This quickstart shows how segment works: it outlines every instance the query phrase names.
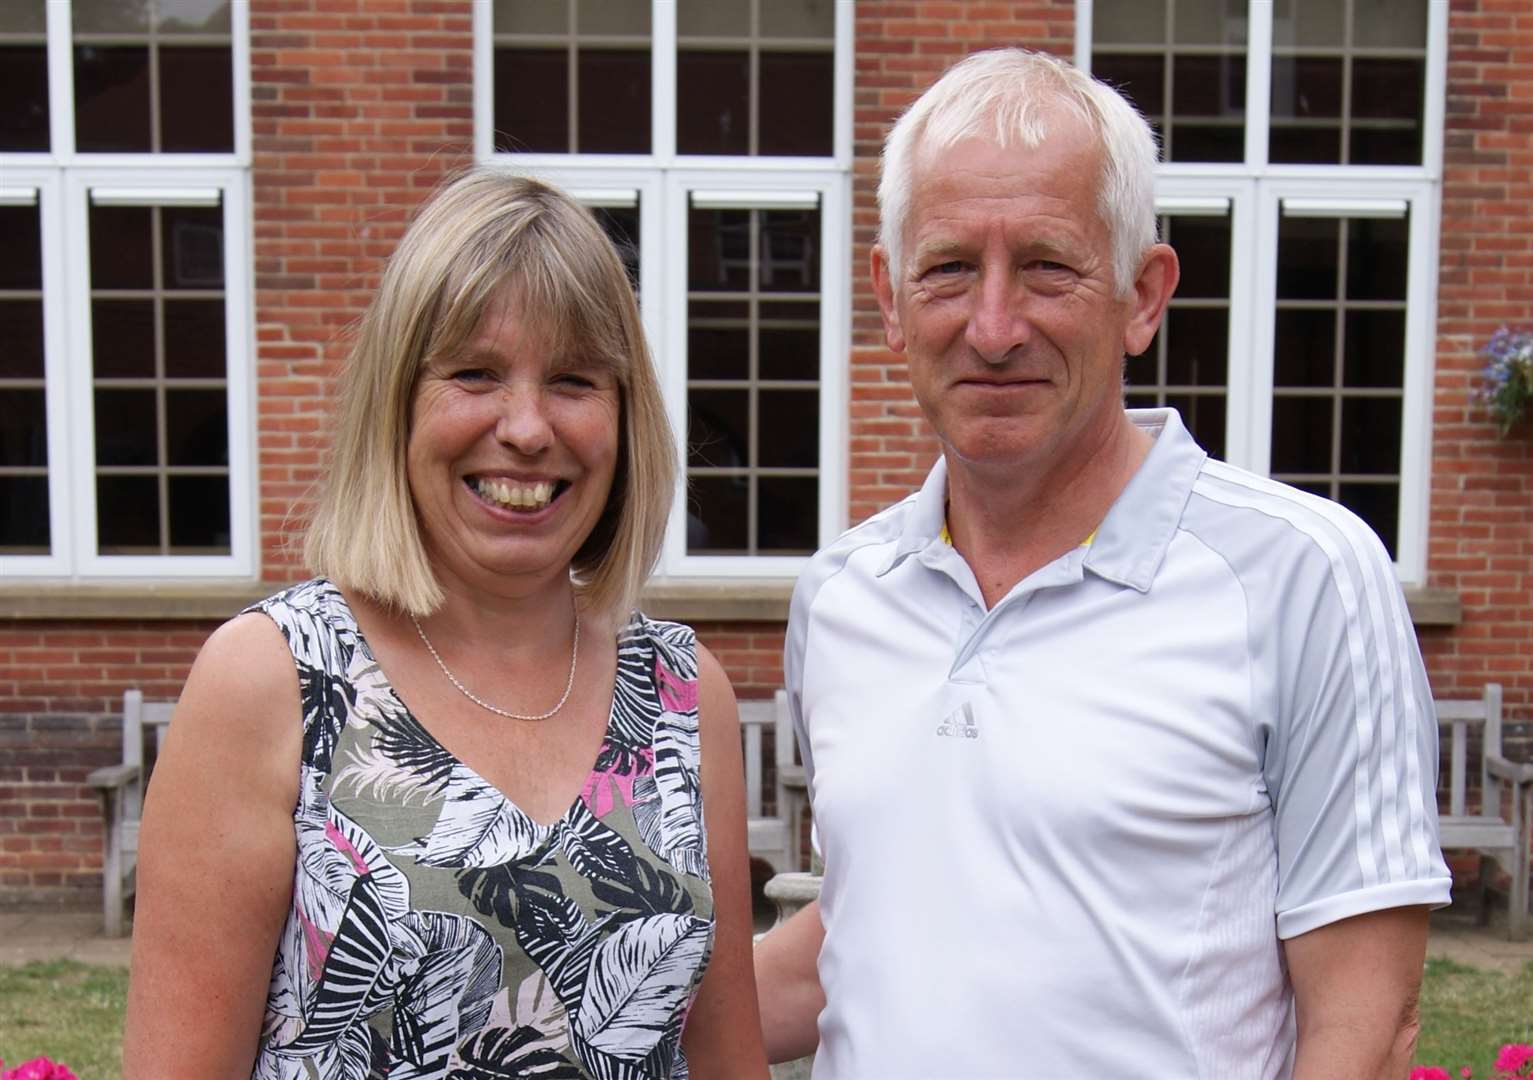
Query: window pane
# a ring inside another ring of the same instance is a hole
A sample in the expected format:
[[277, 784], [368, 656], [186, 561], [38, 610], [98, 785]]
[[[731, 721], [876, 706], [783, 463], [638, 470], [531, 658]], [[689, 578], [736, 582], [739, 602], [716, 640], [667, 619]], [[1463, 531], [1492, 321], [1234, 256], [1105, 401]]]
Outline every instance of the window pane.
[[744, 51], [704, 52], [684, 48], [677, 55], [677, 148], [680, 153], [744, 155], [750, 153], [750, 125], [749, 102], [750, 56]]
[[1335, 347], [1336, 311], [1328, 308], [1279, 308], [1275, 317], [1274, 360], [1274, 385], [1282, 387], [1326, 387], [1335, 385]]
[[154, 286], [153, 262], [152, 209], [144, 206], [113, 207], [91, 206], [89, 213], [91, 284], [92, 289], [148, 289]]
[[565, 49], [508, 48], [496, 47], [494, 61], [494, 117], [496, 150], [513, 152], [567, 152], [570, 148], [569, 115], [568, 56]]
[[579, 126], [576, 151], [592, 153], [648, 153], [650, 146], [651, 76], [649, 51], [582, 48], [578, 53]]
[[0, 551], [9, 554], [47, 554], [50, 549], [50, 529], [48, 484], [46, 476], [24, 475], [0, 475]]
[[96, 478], [96, 521], [99, 553], [103, 555], [126, 554], [160, 554], [159, 512], [160, 508], [159, 480], [153, 476], [105, 475]]
[[570, 30], [570, 13], [568, 0], [494, 0], [493, 22], [495, 33], [548, 34], [564, 34]]
[[[771, 305], [763, 304], [761, 310], [761, 326], [758, 339], [760, 378], [774, 380], [816, 380], [820, 378], [818, 304]], [[782, 309], [799, 307], [810, 308], [808, 320], [812, 325], [804, 325], [804, 320]]]
[[1219, 44], [1240, 45], [1245, 44], [1248, 15], [1246, 0], [1175, 0], [1175, 38], [1178, 44], [1215, 45]]
[[1185, 425], [1196, 441], [1213, 457], [1221, 460], [1225, 458], [1226, 441], [1227, 404], [1225, 394], [1166, 394], [1166, 404], [1177, 409]]
[[760, 127], [758, 152], [763, 155], [804, 156], [830, 156], [833, 152], [833, 56], [829, 53], [761, 52], [760, 57]]
[[1349, 310], [1345, 316], [1344, 359], [1344, 377], [1346, 385], [1361, 387], [1402, 388], [1404, 381], [1406, 311], [1402, 310]]
[[158, 27], [160, 33], [229, 33], [231, 29], [229, 0], [158, 0], [157, 7], [160, 21]]
[[43, 309], [41, 299], [0, 300], [0, 378], [43, 378], [45, 373], [43, 345]]
[[651, 12], [649, 4], [632, 0], [577, 0], [576, 8], [577, 20], [577, 32], [584, 35], [604, 35], [648, 37], [651, 25]]
[[1228, 311], [1222, 308], [1174, 307], [1166, 316], [1165, 332], [1167, 337], [1167, 384], [1186, 386], [1226, 386], [1228, 379]]
[[1345, 4], [1334, 0], [1277, 0], [1274, 6], [1273, 36], [1275, 44], [1330, 47], [1341, 46], [1345, 38]]
[[1366, 47], [1426, 49], [1427, 41], [1427, 0], [1352, 0], [1354, 45]]
[[1093, 10], [1093, 38], [1103, 43], [1136, 44], [1164, 43], [1166, 39], [1166, 0], [1097, 0]]
[[196, 377], [223, 378], [226, 373], [226, 341], [224, 300], [167, 300], [164, 304], [164, 351], [165, 375], [169, 377]]
[[159, 211], [162, 217], [164, 266], [163, 283], [166, 289], [221, 289], [224, 284], [223, 219], [221, 207], [164, 207]]
[[1284, 215], [1279, 217], [1277, 294], [1280, 299], [1333, 299], [1337, 297], [1340, 225], [1337, 219], [1294, 217]]
[[834, 0], [774, 0], [763, 4], [760, 9], [761, 31], [764, 35], [780, 37], [813, 38], [831, 38], [834, 33]]
[[39, 206], [0, 206], [0, 289], [15, 290], [40, 290], [42, 286], [41, 243], [41, 222]]
[[620, 259], [623, 263], [631, 285], [638, 291], [640, 284], [640, 212], [638, 206], [628, 207], [594, 207], [591, 211], [614, 246]]
[[814, 390], [763, 390], [759, 392], [759, 425], [760, 433], [759, 464], [764, 467], [813, 468], [818, 464], [818, 393]]
[[1246, 65], [1243, 57], [1219, 56], [1177, 56], [1173, 66], [1173, 117], [1168, 161], [1243, 161], [1245, 154], [1245, 93]]
[[689, 213], [689, 273], [688, 286], [692, 291], [713, 290], [744, 290], [749, 288], [752, 268], [751, 231], [751, 213], [747, 210], [714, 210], [692, 208]]
[[228, 462], [228, 442], [225, 392], [221, 389], [168, 389], [165, 394], [166, 420], [166, 440], [168, 463], [173, 466], [226, 466]]
[[42, 389], [13, 388], [0, 383], [0, 415], [5, 418], [0, 427], [0, 467], [41, 467], [47, 465], [47, 431], [45, 393]]
[[1379, 536], [1392, 559], [1397, 556], [1399, 505], [1399, 483], [1344, 483], [1339, 485], [1338, 500], [1363, 519]]
[[748, 390], [695, 389], [689, 390], [688, 429], [688, 467], [744, 468], [752, 464], [750, 457], [750, 395]]
[[230, 514], [228, 480], [222, 476], [173, 476], [168, 477], [169, 546], [171, 554], [228, 554], [230, 550]]
[[1342, 399], [1342, 415], [1340, 472], [1347, 473], [1397, 475], [1400, 468], [1402, 409], [1401, 399], [1396, 396], [1383, 397], [1350, 397]]
[[155, 394], [153, 390], [98, 389], [94, 395], [96, 463], [101, 466], [151, 466], [158, 463], [157, 438], [158, 427]]
[[75, 48], [75, 104], [77, 149], [83, 152], [152, 151], [150, 106], [149, 53], [147, 46], [120, 46], [82, 45]]
[[736, 327], [717, 325], [716, 313], [710, 310], [714, 305], [695, 304], [693, 308], [694, 316], [689, 320], [687, 361], [689, 377], [693, 379], [720, 380], [747, 380], [749, 376], [750, 333], [748, 319], [741, 318]]
[[50, 146], [47, 57], [45, 45], [19, 44], [0, 46], [0, 100], [6, 104], [0, 111], [0, 151], [47, 151]]
[[1092, 56], [1093, 75], [1116, 88], [1133, 102], [1146, 118], [1157, 123], [1163, 120], [1165, 109], [1165, 58], [1161, 55], [1099, 53]]
[[763, 291], [819, 291], [819, 211], [784, 210], [763, 212], [760, 237], [760, 283]]
[[1356, 300], [1384, 300], [1403, 301], [1406, 297], [1407, 284], [1409, 233], [1407, 218], [1353, 218], [1346, 222], [1348, 252], [1347, 297]]
[[159, 62], [161, 116], [161, 150], [168, 152], [231, 152], [234, 147], [234, 117], [232, 55], [230, 48], [219, 46], [160, 47]]
[[155, 349], [154, 302], [149, 300], [94, 299], [91, 305], [93, 374], [98, 378], [152, 378], [155, 374]]
[[764, 476], [759, 479], [758, 554], [809, 555], [817, 548], [818, 522], [817, 506], [818, 480], [814, 477], [788, 477]]
[[748, 514], [751, 480], [744, 476], [703, 476], [689, 476], [688, 489], [687, 549], [689, 554], [746, 554], [748, 547]]
[[712, 36], [748, 36], [751, 31], [750, 16], [751, 0], [679, 0], [677, 10], [677, 32], [679, 37]]
[[150, 25], [150, 11], [154, 0], [72, 0], [72, 16], [73, 28], [76, 33], [142, 33], [148, 30]]
[[1294, 397], [1275, 394], [1273, 404], [1271, 449], [1271, 470], [1274, 474], [1287, 473], [1322, 474], [1331, 473], [1333, 399], [1329, 397]]
[[1203, 217], [1176, 215], [1165, 218], [1164, 235], [1177, 252], [1181, 269], [1181, 275], [1175, 294], [1178, 298], [1213, 298], [1228, 299], [1230, 290], [1231, 240], [1230, 223], [1228, 217]]

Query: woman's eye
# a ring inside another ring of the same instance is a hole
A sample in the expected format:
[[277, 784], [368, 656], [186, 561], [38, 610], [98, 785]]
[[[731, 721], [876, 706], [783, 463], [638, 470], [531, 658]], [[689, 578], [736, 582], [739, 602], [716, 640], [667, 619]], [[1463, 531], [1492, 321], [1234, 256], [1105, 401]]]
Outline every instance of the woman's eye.
[[466, 368], [454, 372], [451, 377], [453, 381], [466, 386], [482, 386], [494, 383], [496, 379], [495, 373], [487, 369], [481, 368]]
[[558, 373], [553, 376], [553, 381], [556, 385], [576, 389], [591, 389], [597, 385], [595, 378], [588, 374], [576, 371], [567, 371]]

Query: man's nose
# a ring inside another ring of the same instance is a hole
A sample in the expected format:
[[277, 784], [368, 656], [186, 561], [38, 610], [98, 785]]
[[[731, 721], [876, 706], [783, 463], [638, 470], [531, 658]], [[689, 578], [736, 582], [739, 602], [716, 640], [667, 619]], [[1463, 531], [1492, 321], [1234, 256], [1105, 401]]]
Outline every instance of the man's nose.
[[553, 441], [553, 432], [542, 388], [512, 383], [506, 385], [498, 395], [500, 410], [496, 425], [496, 437], [503, 444], [524, 455], [535, 455], [547, 449]]
[[986, 363], [1003, 364], [1015, 349], [1025, 345], [1030, 335], [1030, 325], [1025, 314], [1025, 295], [1021, 286], [1007, 270], [987, 269], [980, 276], [966, 330], [966, 342]]

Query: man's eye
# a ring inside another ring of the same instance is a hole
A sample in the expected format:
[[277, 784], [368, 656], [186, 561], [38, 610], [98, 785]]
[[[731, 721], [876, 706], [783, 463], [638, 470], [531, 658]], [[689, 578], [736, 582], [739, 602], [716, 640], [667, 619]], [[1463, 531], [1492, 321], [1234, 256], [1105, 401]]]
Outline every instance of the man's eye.
[[1070, 268], [1062, 263], [1049, 260], [1035, 260], [1030, 266], [1030, 268], [1046, 272], [1057, 272], [1066, 271]]
[[966, 268], [966, 264], [958, 260], [951, 260], [931, 266], [926, 273], [930, 275], [948, 275], [960, 273]]

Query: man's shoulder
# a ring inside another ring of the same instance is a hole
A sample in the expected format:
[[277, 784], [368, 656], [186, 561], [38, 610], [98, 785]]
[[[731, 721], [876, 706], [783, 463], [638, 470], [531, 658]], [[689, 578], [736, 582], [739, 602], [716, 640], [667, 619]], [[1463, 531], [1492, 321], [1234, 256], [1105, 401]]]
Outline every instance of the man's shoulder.
[[1356, 579], [1382, 573], [1393, 582], [1392, 560], [1375, 531], [1353, 511], [1330, 499], [1210, 458], [1193, 484], [1182, 526], [1220, 554], [1238, 572], [1249, 567], [1285, 564], [1290, 575], [1306, 565], [1323, 577]]
[[914, 511], [918, 493], [912, 494], [851, 527], [812, 556], [799, 575], [794, 591], [793, 608], [806, 611], [821, 587], [847, 569], [856, 556], [873, 554], [873, 564], [881, 566], [892, 556], [904, 533], [909, 515]]

